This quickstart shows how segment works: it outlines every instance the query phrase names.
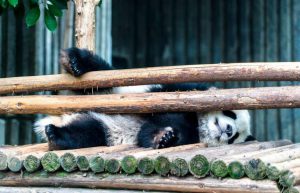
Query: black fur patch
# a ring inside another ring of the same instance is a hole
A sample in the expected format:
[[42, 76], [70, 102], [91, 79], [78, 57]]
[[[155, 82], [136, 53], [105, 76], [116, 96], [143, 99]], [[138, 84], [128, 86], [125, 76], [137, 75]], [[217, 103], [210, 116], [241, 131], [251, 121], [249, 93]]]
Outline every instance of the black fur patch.
[[238, 119], [237, 118], [237, 116], [233, 111], [225, 110], [227, 111], [222, 111], [223, 114], [228, 117], [232, 118], [234, 120]]
[[257, 139], [251, 135], [248, 135], [246, 139], [245, 138], [245, 142], [248, 141], [255, 141]]
[[239, 132], [237, 132], [232, 138], [228, 140], [228, 144], [233, 144], [235, 140], [239, 137]]

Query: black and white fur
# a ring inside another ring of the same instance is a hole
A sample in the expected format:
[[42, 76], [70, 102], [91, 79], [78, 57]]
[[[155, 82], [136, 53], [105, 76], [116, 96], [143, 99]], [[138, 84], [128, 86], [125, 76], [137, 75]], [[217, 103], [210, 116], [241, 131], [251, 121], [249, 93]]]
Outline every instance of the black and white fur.
[[[44, 139], [48, 141], [50, 149], [65, 149], [80, 148], [96, 146], [110, 146], [122, 144], [136, 144], [143, 147], [163, 148], [173, 146], [202, 142], [206, 143], [210, 146], [216, 146], [226, 144], [237, 143], [254, 140], [250, 132], [250, 117], [247, 110], [235, 110], [233, 111], [222, 111], [202, 113], [191, 112], [189, 113], [161, 113], [137, 115], [132, 114], [128, 115], [115, 115], [92, 112], [86, 112], [69, 114], [65, 114], [61, 116], [49, 116], [40, 120], [35, 123], [35, 131]], [[104, 70], [110, 70], [112, 69], [104, 60], [88, 51], [75, 48], [71, 48], [61, 52], [60, 62], [68, 72], [77, 77], [89, 71]], [[100, 93], [133, 93], [156, 92], [198, 90], [204, 90], [208, 89], [205, 85], [194, 83], [185, 83], [187, 84], [159, 85], [151, 85], [109, 88], [102, 89]], [[77, 90], [76, 93], [83, 93], [83, 90]], [[87, 93], [95, 92], [91, 90], [86, 90]]]

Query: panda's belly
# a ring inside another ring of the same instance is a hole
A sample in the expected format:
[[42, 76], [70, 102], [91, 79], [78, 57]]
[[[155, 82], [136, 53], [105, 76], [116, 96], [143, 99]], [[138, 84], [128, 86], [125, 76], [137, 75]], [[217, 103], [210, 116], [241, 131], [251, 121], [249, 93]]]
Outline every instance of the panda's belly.
[[139, 116], [135, 115], [111, 115], [96, 113], [92, 113], [92, 114], [96, 119], [100, 121], [106, 125], [108, 129], [106, 134], [107, 138], [107, 142], [109, 146], [111, 146], [123, 144], [136, 144], [137, 142], [137, 135], [142, 125], [143, 123], [144, 125], [145, 120]]

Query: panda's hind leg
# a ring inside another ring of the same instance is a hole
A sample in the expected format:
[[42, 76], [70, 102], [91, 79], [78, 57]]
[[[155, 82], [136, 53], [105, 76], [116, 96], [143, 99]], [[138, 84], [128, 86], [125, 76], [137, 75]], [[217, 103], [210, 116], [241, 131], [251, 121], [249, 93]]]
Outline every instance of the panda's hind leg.
[[78, 115], [74, 119], [69, 118], [73, 115], [64, 117], [65, 123], [60, 125], [49, 124], [44, 126], [45, 134], [47, 140], [49, 145], [49, 150], [69, 149], [84, 148], [88, 147], [101, 146], [107, 146], [106, 133], [107, 129], [105, 125], [103, 125], [100, 121], [95, 119], [88, 114], [83, 113]]
[[149, 124], [144, 124], [138, 134], [138, 146], [145, 147], [147, 148], [150, 147], [157, 149], [171, 147], [176, 145], [177, 140], [178, 142], [178, 138], [176, 133], [172, 127], [160, 127], [154, 124], [148, 123]]
[[172, 127], [167, 127], [165, 128], [157, 134], [156, 135], [154, 138], [154, 147], [158, 149], [170, 147], [175, 146], [177, 141], [178, 141], [178, 138], [175, 133]]

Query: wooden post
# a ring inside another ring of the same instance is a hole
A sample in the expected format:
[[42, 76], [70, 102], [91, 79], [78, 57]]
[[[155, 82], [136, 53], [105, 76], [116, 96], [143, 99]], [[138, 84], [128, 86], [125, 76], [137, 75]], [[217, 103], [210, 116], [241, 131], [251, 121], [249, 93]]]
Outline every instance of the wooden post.
[[75, 0], [75, 11], [76, 9], [75, 18], [75, 33], [76, 47], [83, 48], [85, 48], [92, 51], [95, 51], [95, 8], [98, 3], [99, 3], [99, 0]]

